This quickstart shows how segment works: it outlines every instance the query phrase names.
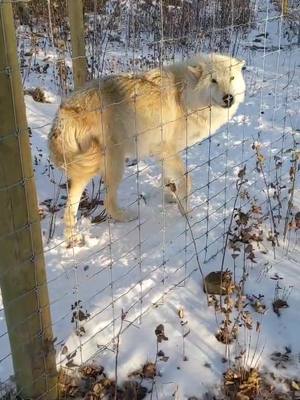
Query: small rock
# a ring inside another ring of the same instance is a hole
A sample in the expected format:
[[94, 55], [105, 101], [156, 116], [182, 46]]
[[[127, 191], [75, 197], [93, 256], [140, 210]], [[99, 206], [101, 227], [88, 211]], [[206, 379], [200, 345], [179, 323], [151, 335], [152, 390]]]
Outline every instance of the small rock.
[[223, 295], [228, 294], [232, 292], [234, 288], [234, 283], [232, 280], [232, 274], [230, 271], [226, 270], [227, 271], [220, 271], [212, 272], [207, 275], [204, 280], [203, 287], [204, 292], [211, 295], [216, 294]]

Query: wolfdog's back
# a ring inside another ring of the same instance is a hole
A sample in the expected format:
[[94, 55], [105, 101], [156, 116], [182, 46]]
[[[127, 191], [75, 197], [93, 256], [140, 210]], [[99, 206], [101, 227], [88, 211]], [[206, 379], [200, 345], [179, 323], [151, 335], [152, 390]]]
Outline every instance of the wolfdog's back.
[[[162, 104], [174, 99], [174, 89], [170, 90], [172, 81], [170, 74], [164, 72], [162, 81], [160, 70], [153, 70], [145, 74], [136, 76], [130, 75], [111, 76], [108, 78], [89, 82], [85, 88], [76, 91], [63, 101], [55, 118], [49, 137], [49, 146], [52, 158], [56, 165], [63, 167], [67, 165], [88, 168], [98, 173], [101, 168], [99, 154], [104, 151], [104, 147], [110, 144], [123, 143], [126, 148], [126, 140], [140, 129], [141, 131], [159, 125], [161, 116], [160, 112]], [[162, 85], [166, 94], [162, 94]]]

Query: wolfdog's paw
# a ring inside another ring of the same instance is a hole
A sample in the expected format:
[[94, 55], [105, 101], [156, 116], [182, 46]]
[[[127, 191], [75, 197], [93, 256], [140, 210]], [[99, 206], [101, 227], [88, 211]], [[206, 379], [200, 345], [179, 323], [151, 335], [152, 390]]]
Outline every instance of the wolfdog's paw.
[[177, 203], [177, 201], [176, 197], [174, 193], [172, 193], [170, 189], [166, 189], [164, 193], [164, 196], [165, 202], [170, 203]]
[[119, 222], [129, 222], [137, 219], [138, 218], [138, 214], [134, 211], [130, 210], [117, 209], [119, 210], [112, 212], [114, 213], [109, 213], [112, 219]]
[[85, 240], [83, 235], [81, 234], [75, 234], [68, 238], [67, 239], [67, 248], [81, 247], [85, 245]]

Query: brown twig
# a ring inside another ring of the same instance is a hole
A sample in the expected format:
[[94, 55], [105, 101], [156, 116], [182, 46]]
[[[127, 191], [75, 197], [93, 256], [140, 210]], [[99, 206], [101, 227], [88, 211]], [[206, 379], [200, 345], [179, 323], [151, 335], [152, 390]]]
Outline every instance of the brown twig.
[[186, 211], [185, 210], [180, 199], [179, 198], [176, 191], [176, 187], [175, 183], [169, 183], [165, 186], [169, 187], [172, 192], [173, 192], [178, 203], [179, 208], [181, 213], [184, 217], [187, 223], [191, 236], [195, 252], [195, 253], [198, 269], [201, 275], [205, 289], [206, 296], [207, 300], [207, 304], [209, 305], [209, 299], [204, 274], [201, 265], [198, 252], [196, 240]]
[[114, 396], [114, 400], [117, 400], [118, 388], [118, 365], [120, 346], [120, 338], [122, 331], [123, 327], [123, 323], [126, 317], [127, 313], [122, 310], [121, 315], [121, 320], [120, 327], [118, 333], [116, 337], [116, 344], [115, 349], [116, 353], [115, 360], [115, 381]]

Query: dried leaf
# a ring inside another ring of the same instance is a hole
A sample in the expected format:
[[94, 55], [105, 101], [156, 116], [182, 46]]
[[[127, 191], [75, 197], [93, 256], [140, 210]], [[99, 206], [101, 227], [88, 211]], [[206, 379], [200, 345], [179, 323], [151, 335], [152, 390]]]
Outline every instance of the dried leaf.
[[238, 178], [240, 178], [240, 179], [244, 177], [246, 172], [246, 166], [245, 164], [243, 168], [239, 170], [238, 174]]
[[185, 333], [184, 332], [183, 338], [187, 337], [190, 333], [191, 332], [190, 329]]
[[170, 359], [169, 358], [168, 356], [163, 356], [165, 357], [160, 358], [161, 361], [166, 362]]
[[277, 299], [272, 303], [273, 307], [273, 311], [278, 315], [278, 318], [281, 314], [280, 313], [280, 309], [284, 308], [288, 308], [289, 307], [287, 302], [285, 300], [281, 299]]
[[147, 379], [155, 379], [153, 378], [157, 375], [156, 366], [154, 363], [148, 362], [143, 367], [142, 372], [142, 376]]
[[164, 330], [164, 326], [163, 324], [159, 324], [156, 328], [155, 330], [155, 334], [157, 338], [157, 340], [160, 344], [163, 341], [167, 341], [168, 339], [169, 338], [165, 336]]
[[182, 319], [184, 318], [184, 311], [182, 307], [180, 309], [179, 307], [178, 314], [179, 318]]
[[71, 353], [68, 355], [67, 354], [67, 359], [70, 360], [74, 358], [76, 356], [77, 350], [75, 350], [75, 351]]
[[77, 367], [78, 367], [78, 364], [74, 363], [73, 359], [72, 359], [66, 363], [66, 367], [70, 368]]
[[83, 377], [91, 377], [95, 378], [102, 374], [105, 368], [100, 365], [101, 366], [89, 365], [83, 365], [79, 370], [79, 371]]

